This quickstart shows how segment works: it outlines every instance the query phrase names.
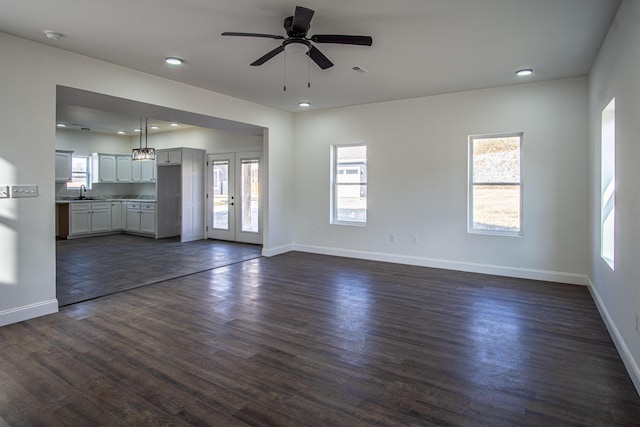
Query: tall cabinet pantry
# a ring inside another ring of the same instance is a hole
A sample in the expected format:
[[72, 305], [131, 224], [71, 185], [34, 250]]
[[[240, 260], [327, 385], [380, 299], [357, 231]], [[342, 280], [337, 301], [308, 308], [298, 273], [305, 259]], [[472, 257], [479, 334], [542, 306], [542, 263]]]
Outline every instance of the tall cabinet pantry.
[[157, 237], [161, 238], [181, 235], [181, 242], [205, 239], [204, 217], [205, 207], [204, 203], [205, 191], [205, 151], [200, 149], [182, 148], [156, 150], [157, 164]]

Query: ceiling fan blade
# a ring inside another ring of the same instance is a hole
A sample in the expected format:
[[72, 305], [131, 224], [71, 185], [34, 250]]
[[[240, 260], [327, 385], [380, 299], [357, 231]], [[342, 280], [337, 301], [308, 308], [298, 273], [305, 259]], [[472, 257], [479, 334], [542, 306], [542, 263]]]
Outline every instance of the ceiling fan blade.
[[306, 34], [310, 27], [311, 20], [314, 14], [314, 10], [299, 6], [296, 6], [295, 13], [293, 18], [292, 27], [292, 31], [299, 34], [306, 35]]
[[372, 46], [372, 38], [369, 36], [345, 35], [315, 35], [311, 37], [311, 41], [318, 43], [323, 43], [344, 44], [353, 45]]
[[286, 38], [285, 37], [278, 35], [263, 34], [255, 33], [230, 32], [224, 32], [220, 35], [225, 36], [233, 36], [254, 37], [267, 38], [284, 40]]
[[284, 47], [283, 46], [279, 46], [252, 63], [249, 65], [255, 66], [259, 66], [263, 64], [278, 54], [284, 51]]
[[332, 67], [334, 64], [323, 54], [314, 46], [311, 47], [307, 54], [321, 69], [326, 69]]

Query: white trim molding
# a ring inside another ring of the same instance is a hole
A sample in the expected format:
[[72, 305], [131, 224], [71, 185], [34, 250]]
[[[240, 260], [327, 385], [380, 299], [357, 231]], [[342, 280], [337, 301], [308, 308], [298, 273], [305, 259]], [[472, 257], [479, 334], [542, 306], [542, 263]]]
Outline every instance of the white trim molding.
[[588, 287], [591, 294], [608, 331], [634, 385], [639, 395], [640, 395], [640, 367], [626, 344], [624, 339], [614, 322], [604, 304], [595, 286], [588, 277]]
[[581, 274], [533, 269], [486, 264], [473, 263], [440, 259], [374, 252], [360, 251], [327, 247], [304, 245], [293, 245], [293, 250], [304, 252], [369, 260], [444, 269], [502, 276], [562, 283], [587, 286], [589, 283], [588, 276]]
[[279, 255], [284, 253], [289, 252], [294, 250], [294, 245], [290, 244], [286, 244], [288, 245], [284, 245], [272, 248], [263, 248], [262, 253], [263, 256], [268, 257]]
[[58, 312], [59, 308], [57, 299], [45, 301], [3, 311], [0, 311], [0, 327], [7, 325]]

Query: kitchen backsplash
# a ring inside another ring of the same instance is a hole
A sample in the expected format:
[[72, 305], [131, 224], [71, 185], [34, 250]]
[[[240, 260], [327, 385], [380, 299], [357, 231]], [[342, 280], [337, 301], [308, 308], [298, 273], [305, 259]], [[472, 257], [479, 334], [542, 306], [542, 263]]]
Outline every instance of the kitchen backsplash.
[[[152, 183], [122, 184], [102, 184], [96, 183], [82, 195], [98, 199], [150, 199], [152, 200], [156, 198], [156, 185]], [[78, 197], [80, 193], [78, 189], [67, 189], [65, 183], [55, 184], [56, 192], [56, 199], [58, 200]]]

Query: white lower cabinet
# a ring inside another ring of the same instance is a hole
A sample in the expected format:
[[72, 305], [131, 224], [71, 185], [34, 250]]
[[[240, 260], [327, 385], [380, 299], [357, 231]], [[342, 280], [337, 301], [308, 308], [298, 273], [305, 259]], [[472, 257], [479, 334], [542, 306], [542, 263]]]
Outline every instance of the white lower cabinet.
[[101, 201], [99, 202], [69, 203], [69, 235], [70, 237], [121, 231], [156, 236], [156, 202], [132, 202], [110, 201]]
[[70, 204], [69, 215], [69, 235], [87, 234], [91, 232], [91, 203], [74, 203]]
[[156, 234], [156, 203], [142, 203], [141, 206], [140, 229], [142, 233], [152, 234]]
[[123, 202], [117, 201], [110, 202], [111, 210], [111, 231], [119, 231], [124, 229], [124, 221], [123, 206]]
[[125, 230], [131, 232], [135, 232], [139, 233], [141, 231], [140, 226], [140, 217], [141, 213], [140, 208], [140, 202], [126, 202], [126, 225]]
[[110, 231], [111, 227], [111, 210], [109, 202], [102, 202], [94, 203], [89, 202], [85, 203], [74, 203], [70, 205], [69, 216], [69, 236], [93, 233], [101, 233]]
[[134, 202], [126, 202], [126, 231], [136, 233], [151, 234], [155, 236], [156, 232], [156, 203]]
[[98, 203], [91, 203], [91, 232], [96, 233], [109, 232], [111, 229], [111, 210], [110, 203], [106, 202], [100, 202]]

